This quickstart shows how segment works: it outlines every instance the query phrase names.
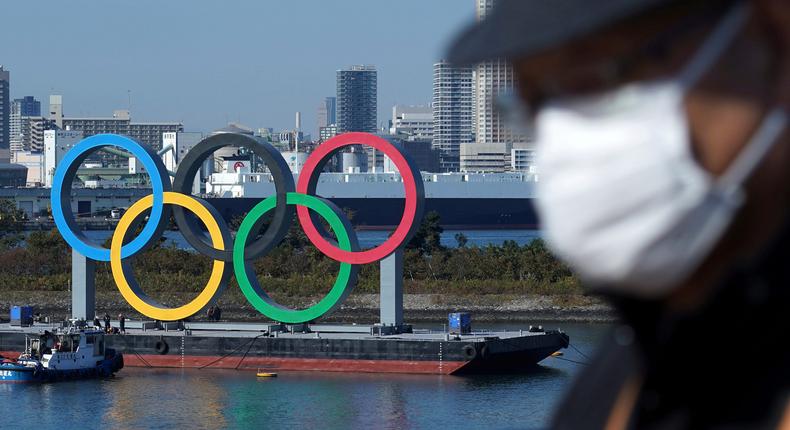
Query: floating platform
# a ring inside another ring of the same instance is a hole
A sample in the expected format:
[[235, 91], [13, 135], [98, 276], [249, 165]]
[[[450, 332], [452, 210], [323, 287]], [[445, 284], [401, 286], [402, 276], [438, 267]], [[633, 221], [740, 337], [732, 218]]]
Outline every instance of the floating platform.
[[[526, 371], [560, 349], [569, 347], [569, 337], [559, 330], [535, 331], [490, 331], [459, 335], [406, 328], [406, 334], [387, 327], [360, 325], [309, 325], [287, 327], [275, 324], [233, 323], [174, 323], [165, 324], [128, 321], [126, 334], [105, 336], [107, 346], [123, 353], [125, 366], [154, 367], [243, 369], [267, 372], [285, 371], [364, 372], [430, 374], [452, 374]], [[52, 326], [15, 327], [0, 323], [0, 355], [12, 359], [25, 344], [25, 334], [37, 333]]]

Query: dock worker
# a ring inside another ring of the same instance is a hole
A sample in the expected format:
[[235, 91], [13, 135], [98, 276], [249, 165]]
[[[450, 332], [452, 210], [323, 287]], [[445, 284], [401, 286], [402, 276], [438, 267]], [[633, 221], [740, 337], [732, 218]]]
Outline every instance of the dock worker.
[[111, 318], [109, 314], [110, 313], [105, 313], [104, 320], [104, 326], [106, 334], [111, 332]]
[[101, 323], [100, 319], [98, 315], [95, 315], [93, 322], [94, 328], [96, 329], [100, 329], [101, 327]]
[[790, 138], [787, 125], [790, 105], [790, 0], [499, 0], [487, 17], [458, 37], [450, 51], [449, 61], [462, 66], [502, 58], [512, 63], [516, 84], [515, 97], [500, 97], [502, 119], [517, 119], [512, 130], [533, 140], [539, 172], [536, 203], [544, 236], [551, 249], [573, 268], [587, 290], [609, 300], [621, 318], [557, 410], [553, 426], [560, 429], [601, 428], [787, 428], [790, 424], [790, 348], [782, 346], [790, 329], [790, 161]]
[[119, 332], [124, 334], [126, 333], [125, 328], [125, 319], [126, 319], [123, 313], [119, 313], [118, 317], [119, 323]]

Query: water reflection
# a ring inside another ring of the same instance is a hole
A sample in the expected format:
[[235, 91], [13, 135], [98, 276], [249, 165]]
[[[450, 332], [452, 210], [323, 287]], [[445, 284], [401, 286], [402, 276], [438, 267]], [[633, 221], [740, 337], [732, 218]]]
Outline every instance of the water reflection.
[[[140, 369], [125, 369], [120, 375], [103, 386], [105, 395], [111, 400], [111, 406], [105, 412], [104, 421], [123, 428], [139, 428], [156, 427], [161, 422], [176, 422], [185, 418], [203, 429], [218, 429], [227, 427], [224, 409], [227, 402], [227, 390], [221, 384], [221, 379], [192, 370], [187, 371]], [[152, 384], [152, 378], [168, 382]]]
[[[254, 371], [125, 368], [113, 379], [66, 382], [44, 385], [0, 384], [0, 404], [6, 405], [0, 422], [3, 428], [34, 428], [38, 429], [91, 428], [354, 428], [396, 429], [405, 428], [533, 428], [546, 425], [558, 401], [582, 365], [550, 357], [532, 372], [521, 374], [451, 376], [280, 372], [279, 378], [256, 378]], [[596, 341], [607, 326], [587, 324], [562, 324], [575, 346], [585, 353], [592, 353]], [[564, 357], [581, 362], [585, 359], [569, 348]]]

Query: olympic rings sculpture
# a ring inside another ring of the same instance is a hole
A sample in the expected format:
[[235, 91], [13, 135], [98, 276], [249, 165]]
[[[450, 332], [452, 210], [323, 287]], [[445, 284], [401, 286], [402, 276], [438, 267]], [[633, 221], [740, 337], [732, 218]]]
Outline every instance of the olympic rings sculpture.
[[[75, 251], [93, 260], [109, 262], [116, 286], [129, 305], [146, 317], [166, 321], [180, 320], [196, 314], [217, 300], [234, 274], [245, 299], [262, 314], [273, 320], [286, 323], [300, 323], [315, 320], [337, 308], [345, 299], [356, 284], [359, 265], [382, 260], [403, 246], [418, 230], [424, 207], [424, 188], [421, 175], [413, 161], [397, 147], [383, 138], [367, 133], [347, 133], [336, 136], [319, 145], [306, 160], [296, 185], [286, 161], [273, 146], [248, 135], [225, 133], [208, 136], [190, 150], [179, 164], [172, 183], [162, 161], [153, 149], [124, 136], [109, 134], [94, 135], [84, 139], [67, 152], [55, 172], [51, 193], [53, 218], [62, 237]], [[345, 214], [329, 200], [315, 195], [320, 173], [333, 156], [350, 145], [369, 145], [388, 156], [400, 171], [405, 190], [404, 212], [399, 225], [383, 244], [368, 250], [360, 250], [356, 234]], [[121, 217], [112, 236], [110, 250], [93, 242], [79, 230], [71, 208], [72, 183], [82, 162], [92, 153], [106, 146], [117, 146], [129, 152], [140, 161], [150, 176], [153, 193], [137, 201]], [[294, 218], [294, 211], [309, 241], [328, 257], [340, 262], [337, 278], [327, 295], [314, 305], [300, 310], [288, 308], [278, 303], [263, 290], [251, 264], [254, 259], [264, 256], [283, 240]], [[261, 159], [274, 179], [275, 193], [256, 204], [243, 219], [234, 240], [220, 213], [206, 201], [191, 195], [192, 182], [204, 160], [224, 146], [243, 147]], [[200, 253], [214, 260], [207, 286], [192, 301], [179, 307], [168, 308], [147, 295], [133, 276], [130, 258], [157, 242], [168, 225], [171, 210], [176, 224], [187, 242]], [[150, 214], [138, 236], [130, 240], [129, 236], [138, 229], [150, 208]], [[273, 211], [271, 222], [262, 234], [264, 215]], [[337, 240], [317, 222], [319, 217], [326, 221]], [[207, 241], [198, 220], [208, 232]]]

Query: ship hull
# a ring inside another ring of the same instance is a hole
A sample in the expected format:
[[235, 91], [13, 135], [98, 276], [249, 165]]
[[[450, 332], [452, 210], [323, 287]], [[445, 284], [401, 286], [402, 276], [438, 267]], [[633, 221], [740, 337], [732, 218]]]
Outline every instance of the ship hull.
[[37, 371], [36, 373], [34, 368], [27, 368], [23, 366], [8, 365], [0, 366], [0, 383], [25, 383], [40, 382]]
[[[169, 332], [159, 335], [148, 333], [106, 336], [107, 345], [123, 353], [125, 366], [148, 367], [242, 369], [260, 369], [276, 371], [311, 371], [440, 374], [452, 374], [527, 371], [557, 350], [568, 346], [568, 336], [560, 332], [550, 332], [503, 338], [494, 336], [462, 338], [458, 340], [439, 338], [427, 339], [406, 335], [390, 337], [358, 336], [353, 335], [328, 337], [302, 336], [240, 335], [232, 333], [221, 335], [196, 335], [186, 336], [181, 332]], [[14, 351], [23, 340], [18, 333], [0, 333], [0, 355], [5, 355], [4, 351]]]
[[[425, 213], [433, 211], [439, 213], [441, 226], [446, 229], [538, 229], [539, 224], [532, 199], [510, 198], [426, 198], [425, 203]], [[396, 227], [401, 220], [405, 200], [397, 198], [384, 198], [366, 197], [364, 198], [330, 198], [337, 206], [351, 213], [352, 223], [358, 229], [384, 229]], [[242, 197], [244, 198], [212, 198], [206, 199], [219, 211], [228, 223], [233, 219], [248, 212], [254, 205], [260, 202], [259, 198]]]
[[[39, 364], [38, 368], [34, 368], [11, 364], [7, 365], [0, 365], [0, 383], [27, 383], [52, 382], [66, 380], [88, 379], [102, 377], [107, 377], [111, 375], [120, 368], [116, 368], [113, 364], [113, 359], [104, 359], [101, 363], [94, 367], [62, 370], [42, 368]], [[17, 353], [13, 351], [0, 351], [0, 356], [10, 357]], [[118, 355], [116, 360], [119, 360], [121, 368], [123, 367], [123, 359], [121, 355]]]

